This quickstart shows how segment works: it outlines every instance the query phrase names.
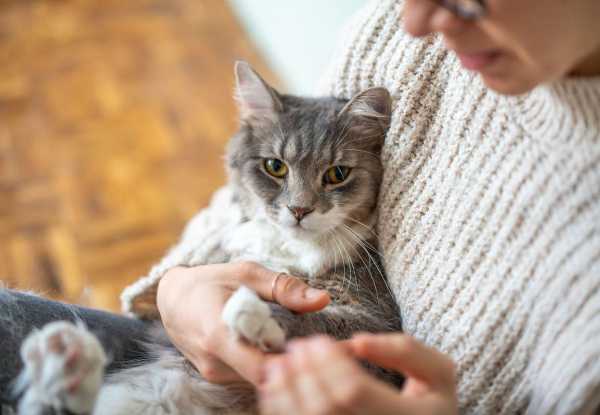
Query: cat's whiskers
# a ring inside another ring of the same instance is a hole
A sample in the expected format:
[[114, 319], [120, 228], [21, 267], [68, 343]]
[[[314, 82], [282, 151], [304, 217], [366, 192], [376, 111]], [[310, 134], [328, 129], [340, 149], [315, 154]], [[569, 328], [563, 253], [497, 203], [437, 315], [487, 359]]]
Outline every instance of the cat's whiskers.
[[369, 226], [360, 221], [349, 216], [345, 218], [363, 227], [375, 237], [378, 238], [378, 236], [376, 232], [373, 228], [372, 226]]
[[283, 129], [281, 125], [281, 122], [278, 118], [277, 121], [277, 126], [281, 135], [280, 138], [283, 141], [281, 142], [285, 142], [285, 135], [283, 131]]
[[383, 258], [383, 254], [375, 247], [371, 243], [366, 240], [362, 238], [349, 226], [347, 230], [356, 235], [358, 241], [369, 256], [373, 262], [379, 273], [386, 283], [387, 285], [387, 281], [383, 273], [379, 267], [378, 262], [372, 259], [371, 253], [376, 254], [379, 258]]
[[[347, 251], [347, 245], [351, 245], [348, 248], [352, 247], [355, 253], [358, 254], [356, 248], [350, 240], [350, 244], [348, 244], [348, 240], [344, 237], [344, 232], [340, 232], [336, 234], [336, 235], [342, 238], [342, 247], [348, 259], [348, 264], [350, 268], [350, 280], [354, 286], [359, 287], [361, 282], [358, 279], [358, 274], [356, 271], [356, 267], [354, 264], [353, 256]], [[340, 230], [344, 230], [343, 226], [345, 226], [343, 223]]]
[[342, 142], [344, 142], [350, 130], [348, 127], [349, 127], [352, 120], [348, 118], [342, 127], [342, 128], [335, 141], [334, 142], [333, 147], [336, 148]]
[[322, 145], [322, 144], [324, 140], [327, 136], [328, 131], [326, 130], [324, 130], [317, 140], [318, 145]]
[[345, 230], [350, 232], [348, 235], [354, 239], [357, 243], [353, 245], [353, 249], [363, 265], [373, 284], [375, 291], [375, 296], [378, 302], [379, 300], [379, 294], [376, 282], [371, 272], [370, 268], [368, 264], [372, 261], [370, 257], [367, 252], [367, 262], [364, 258], [360, 251], [357, 249], [358, 247], [364, 249], [360, 242], [360, 239], [356, 237], [354, 233], [350, 229], [350, 228], [345, 225], [346, 229]]
[[[371, 244], [367, 241], [359, 237], [351, 227], [344, 225], [347, 230], [356, 238], [358, 244], [363, 250], [368, 257], [370, 262], [374, 265], [377, 270], [389, 293], [393, 296], [393, 292], [391, 288], [388, 283], [387, 279], [384, 274], [379, 265], [378, 261], [373, 258], [370, 252], [373, 252], [379, 256], [379, 258], [382, 258], [382, 253]], [[368, 268], [371, 278], [370, 268]]]
[[362, 153], [367, 154], [379, 160], [380, 156], [372, 152], [369, 152], [369, 151], [352, 148], [344, 148], [343, 151], [346, 152], [346, 151], [351, 152], [358, 152]]
[[328, 239], [336, 244], [336, 250], [334, 250], [334, 264], [333, 262], [334, 270], [334, 274], [338, 273], [337, 272], [337, 268], [338, 262], [337, 253], [340, 252], [340, 259], [342, 259], [341, 256], [341, 251], [339, 251], [339, 247], [337, 246], [337, 242], [335, 239], [335, 230], [333, 229], [329, 229], [325, 234]]
[[367, 255], [369, 263], [372, 259], [362, 244], [361, 239], [353, 232], [351, 228], [344, 224], [342, 229], [356, 242], [352, 244], [353, 250], [364, 266], [373, 284], [375, 291], [375, 296], [378, 302], [379, 300], [379, 293], [377, 288], [377, 284], [374, 278], [368, 265], [365, 261], [358, 248], [361, 248]]
[[[340, 245], [347, 259], [347, 263], [349, 270], [349, 277], [346, 277], [345, 272], [345, 266], [344, 269], [344, 279], [348, 281], [349, 287], [353, 285], [358, 286], [359, 284], [358, 278], [352, 257], [346, 248], [346, 241], [344, 237], [344, 240], [340, 241]], [[340, 233], [335, 233], [336, 238], [344, 236]], [[344, 265], [346, 265], [346, 261], [344, 261]]]
[[372, 252], [376, 254], [381, 258], [382, 257], [382, 253], [369, 242], [360, 235], [353, 229], [349, 226], [344, 224], [345, 229], [353, 235], [356, 239], [357, 243], [368, 250], [368, 252]]
[[[342, 292], [346, 292], [347, 288], [346, 287], [346, 283], [348, 280], [346, 276], [346, 261], [345, 261], [341, 250], [339, 241], [337, 239], [335, 234], [335, 230], [331, 230], [332, 241], [334, 242], [336, 246], [336, 250], [340, 253], [340, 258], [342, 261]], [[337, 254], [335, 254], [335, 259], [336, 263], [334, 266], [334, 274], [337, 275], [336, 269], [337, 265]], [[348, 289], [349, 287], [349, 282], [348, 284]]]
[[[345, 223], [342, 223], [342, 226], [347, 230], [354, 234], [359, 242], [366, 244], [369, 248], [369, 249], [373, 251], [379, 255], [381, 254], [374, 246], [369, 243], [367, 239], [367, 235], [365, 235], [363, 231], [359, 231], [353, 228], [354, 227]], [[377, 239], [378, 236], [374, 229], [374, 226], [370, 226], [350, 216], [345, 216], [344, 219], [349, 220], [364, 228], [364, 230], [371, 234]]]
[[334, 228], [328, 231], [329, 240], [335, 244], [335, 248], [334, 255], [335, 253], [334, 262], [335, 260], [334, 269], [334, 274], [337, 275], [337, 266], [338, 264], [337, 253], [339, 253], [342, 267], [342, 283], [344, 284], [345, 280], [346, 266], [344, 257], [338, 241], [335, 235], [336, 231]]

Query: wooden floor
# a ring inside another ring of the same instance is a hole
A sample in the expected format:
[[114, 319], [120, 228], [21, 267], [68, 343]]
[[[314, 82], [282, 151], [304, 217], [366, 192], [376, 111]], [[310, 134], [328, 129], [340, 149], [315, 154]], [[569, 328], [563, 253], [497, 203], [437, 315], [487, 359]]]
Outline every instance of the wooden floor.
[[115, 310], [119, 307], [118, 295], [123, 287], [145, 273], [177, 238], [186, 220], [207, 202], [213, 190], [223, 182], [222, 154], [224, 144], [235, 128], [235, 109], [231, 97], [233, 83], [232, 66], [236, 59], [246, 59], [273, 81], [223, 0], [61, 0], [13, 1], [0, 0], [0, 239], [0, 278], [7, 286], [32, 289], [55, 298]]

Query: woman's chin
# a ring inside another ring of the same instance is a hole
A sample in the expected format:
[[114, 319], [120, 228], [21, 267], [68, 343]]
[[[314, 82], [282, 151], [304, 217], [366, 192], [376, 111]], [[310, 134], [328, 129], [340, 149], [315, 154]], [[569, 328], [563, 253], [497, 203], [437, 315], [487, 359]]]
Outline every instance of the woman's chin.
[[511, 96], [524, 94], [530, 91], [537, 86], [537, 82], [523, 80], [515, 76], [503, 76], [481, 73], [480, 75], [486, 86], [498, 93], [505, 95], [511, 95]]
[[529, 92], [542, 82], [534, 69], [521, 60], [508, 53], [502, 53], [495, 58], [493, 63], [476, 71], [482, 79], [486, 86], [498, 93], [505, 95], [520, 95]]

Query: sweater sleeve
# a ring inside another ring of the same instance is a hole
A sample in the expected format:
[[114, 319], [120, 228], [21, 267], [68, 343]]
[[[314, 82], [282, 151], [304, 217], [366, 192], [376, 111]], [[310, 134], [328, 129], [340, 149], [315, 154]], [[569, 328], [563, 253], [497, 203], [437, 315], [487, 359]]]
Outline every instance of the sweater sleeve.
[[121, 295], [122, 311], [131, 316], [149, 319], [159, 318], [156, 304], [156, 296], [158, 283], [162, 277], [169, 269], [179, 266], [192, 266], [204, 264], [209, 256], [214, 258], [214, 253], [219, 247], [225, 232], [241, 220], [241, 212], [234, 198], [232, 189], [228, 187], [223, 187], [215, 193], [208, 207], [202, 210], [191, 219], [186, 226], [179, 242], [171, 248], [165, 257], [151, 269], [148, 275], [141, 278], [131, 285], [125, 288]]

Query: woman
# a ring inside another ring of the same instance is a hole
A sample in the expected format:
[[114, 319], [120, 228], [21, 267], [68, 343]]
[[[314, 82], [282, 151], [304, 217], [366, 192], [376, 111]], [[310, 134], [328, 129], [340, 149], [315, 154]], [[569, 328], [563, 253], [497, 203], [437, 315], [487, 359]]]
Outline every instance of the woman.
[[[503, 0], [473, 1], [387, 0], [372, 3], [353, 21], [347, 42], [321, 92], [346, 98], [369, 86], [384, 85], [396, 98], [392, 123], [383, 153], [385, 175], [380, 201], [380, 239], [390, 282], [401, 307], [406, 334], [360, 335], [342, 344], [322, 337], [293, 343], [283, 356], [269, 357], [230, 339], [220, 321], [221, 308], [229, 294], [243, 282], [264, 297], [300, 312], [319, 310], [329, 301], [325, 293], [311, 290], [292, 277], [277, 280], [272, 272], [252, 263], [186, 267], [186, 253], [208, 249], [206, 242], [227, 218], [227, 207], [217, 199], [191, 222], [181, 242], [148, 276], [123, 292], [124, 308], [135, 315], [155, 316], [158, 309], [171, 338], [207, 379], [220, 383], [249, 381], [259, 386], [261, 410], [268, 414], [411, 413], [592, 413], [600, 408], [600, 158], [600, 79], [594, 77], [600, 73], [600, 3], [596, 0]], [[356, 356], [405, 373], [408, 381], [402, 391], [396, 391], [363, 373], [355, 361]], [[15, 295], [25, 309], [32, 299]], [[423, 40], [412, 39], [401, 26], [414, 36], [426, 36]], [[516, 97], [501, 95], [527, 93]]]
[[[406, 335], [360, 336], [344, 345], [322, 338], [295, 343], [282, 358], [269, 360], [261, 377], [265, 358], [254, 351], [229, 344], [216, 318], [237, 272], [235, 265], [171, 269], [158, 287], [158, 307], [172, 338], [206, 376], [218, 382], [235, 381], [240, 376], [260, 385], [262, 410], [267, 414], [412, 413], [592, 413], [600, 408], [600, 76], [600, 3], [596, 0], [498, 0], [476, 1], [387, 0], [372, 3], [351, 23], [349, 36], [321, 92], [346, 98], [369, 86], [385, 85], [394, 97], [394, 113], [383, 153], [385, 175], [380, 199], [379, 235], [388, 276], [401, 308]], [[406, 373], [408, 385], [398, 393], [364, 374], [355, 363], [352, 354]], [[252, 266], [245, 280], [269, 299], [272, 273]], [[314, 309], [326, 301], [317, 295], [311, 304], [298, 305], [300, 288], [287, 295], [282, 291], [275, 296], [285, 304]], [[143, 284], [151, 285], [178, 261], [167, 260]], [[133, 296], [140, 307], [139, 286], [125, 292], [126, 305]], [[206, 219], [227, 207], [215, 205], [203, 214]]]

